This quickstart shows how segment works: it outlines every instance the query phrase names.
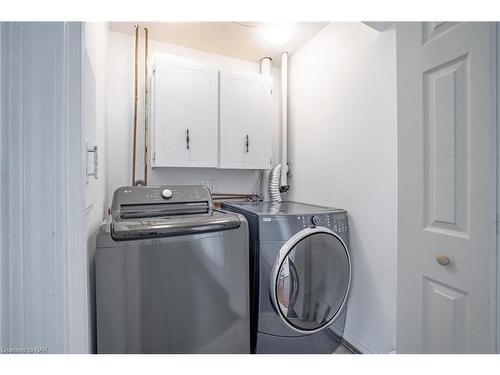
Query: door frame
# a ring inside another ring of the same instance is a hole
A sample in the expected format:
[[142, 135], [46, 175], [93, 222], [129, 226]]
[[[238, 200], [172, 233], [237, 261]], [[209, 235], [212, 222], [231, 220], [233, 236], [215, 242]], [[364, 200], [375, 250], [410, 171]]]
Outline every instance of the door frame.
[[[500, 22], [495, 23], [496, 36], [494, 46], [491, 47], [496, 49], [496, 71], [494, 72], [496, 75], [496, 88], [495, 92], [496, 100], [496, 122], [495, 127], [496, 137], [492, 137], [492, 142], [495, 142], [496, 157], [497, 161], [496, 177], [492, 183], [496, 183], [496, 205], [496, 216], [494, 219], [496, 223], [496, 248], [496, 270], [492, 273], [493, 277], [492, 283], [494, 291], [496, 288], [496, 297], [494, 292], [493, 295], [496, 299], [496, 304], [492, 304], [492, 309], [495, 310], [496, 320], [492, 323], [496, 332], [496, 343], [493, 344], [495, 348], [495, 352], [500, 354], [500, 233], [499, 229], [500, 225], [499, 221], [500, 217], [500, 153], [499, 149], [500, 141], [500, 116], [499, 114], [500, 106], [500, 28]], [[495, 262], [492, 262], [494, 268], [495, 266]]]
[[[66, 96], [65, 100], [67, 137], [68, 147], [66, 151], [67, 164], [67, 179], [65, 185], [70, 197], [64, 204], [68, 215], [72, 217], [71, 223], [67, 223], [66, 232], [71, 251], [66, 250], [66, 262], [63, 267], [67, 274], [68, 290], [66, 312], [68, 317], [67, 348], [68, 353], [90, 353], [92, 344], [90, 323], [91, 319], [88, 260], [86, 243], [85, 216], [86, 154], [83, 137], [83, 89], [84, 81], [83, 74], [85, 39], [85, 24], [81, 22], [66, 22], [65, 50], [66, 54]], [[78, 209], [74, 209], [75, 205]]]
[[3, 291], [3, 271], [2, 273], [3, 265], [3, 257], [2, 253], [4, 232], [4, 225], [3, 204], [3, 196], [4, 192], [2, 187], [5, 182], [3, 178], [4, 163], [3, 148], [3, 129], [1, 125], [2, 121], [2, 93], [3, 89], [2, 87], [3, 83], [2, 74], [2, 60], [1, 56], [2, 46], [2, 24], [0, 21], [0, 348], [4, 346], [3, 343], [3, 309], [4, 307], [2, 299]]

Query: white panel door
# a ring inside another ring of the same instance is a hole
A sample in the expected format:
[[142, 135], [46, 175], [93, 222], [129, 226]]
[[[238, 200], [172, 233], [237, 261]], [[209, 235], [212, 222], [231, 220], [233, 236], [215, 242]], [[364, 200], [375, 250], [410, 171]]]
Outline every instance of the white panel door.
[[271, 153], [272, 141], [271, 137], [272, 115], [272, 77], [256, 74], [247, 74], [228, 72], [221, 72], [220, 83], [220, 159], [219, 164], [220, 168], [259, 169], [269, 169], [271, 165]]
[[397, 351], [404, 353], [488, 353], [494, 351], [495, 323], [494, 257], [495, 241], [495, 125], [496, 119], [494, 70], [496, 66], [495, 25], [490, 23], [401, 23], [397, 25], [399, 198]]
[[153, 140], [152, 167], [217, 167], [217, 107], [218, 99], [217, 70], [200, 64], [194, 61], [166, 55], [157, 55], [155, 59], [155, 63], [152, 92], [152, 119], [153, 127], [152, 132]]
[[0, 56], [2, 81], [0, 87], [2, 102], [2, 116], [0, 120], [1, 144], [1, 167], [2, 183], [0, 187], [1, 212], [0, 249], [2, 284], [0, 291], [0, 303], [2, 310], [0, 332], [2, 347], [9, 352], [44, 353], [88, 353], [91, 327], [89, 319], [87, 257], [84, 238], [84, 158], [81, 152], [82, 136], [82, 79], [83, 23], [43, 22], [0, 22], [2, 38]]

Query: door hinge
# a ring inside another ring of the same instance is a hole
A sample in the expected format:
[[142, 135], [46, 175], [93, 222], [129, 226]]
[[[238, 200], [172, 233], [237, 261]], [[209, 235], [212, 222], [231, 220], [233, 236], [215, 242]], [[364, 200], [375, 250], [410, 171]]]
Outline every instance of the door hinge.
[[154, 162], [156, 155], [154, 149], [152, 152], [152, 159]]

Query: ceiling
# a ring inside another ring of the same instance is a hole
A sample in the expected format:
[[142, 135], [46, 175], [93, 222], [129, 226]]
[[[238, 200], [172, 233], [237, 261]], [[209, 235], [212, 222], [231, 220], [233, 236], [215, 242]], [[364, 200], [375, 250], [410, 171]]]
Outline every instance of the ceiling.
[[[147, 27], [149, 32], [149, 38], [156, 40], [241, 59], [257, 62], [264, 57], [272, 57], [274, 65], [279, 65], [281, 52], [286, 51], [292, 54], [296, 51], [329, 23], [327, 22], [301, 22], [282, 24], [271, 24], [255, 22], [140, 22], [140, 27]], [[110, 22], [110, 30], [131, 34], [134, 32], [134, 22]], [[275, 36], [277, 30], [277, 36], [272, 43], [266, 36]], [[283, 38], [287, 36], [286, 40], [278, 40]]]

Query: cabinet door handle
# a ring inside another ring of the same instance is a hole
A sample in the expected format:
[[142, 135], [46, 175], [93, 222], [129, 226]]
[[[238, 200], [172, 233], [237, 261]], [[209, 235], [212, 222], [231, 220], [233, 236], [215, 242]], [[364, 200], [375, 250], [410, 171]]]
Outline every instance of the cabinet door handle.
[[190, 148], [190, 134], [189, 129], [186, 129], [186, 149], [189, 150]]
[[245, 138], [246, 139], [245, 143], [246, 149], [247, 154], [249, 151], [249, 135], [247, 134]]

